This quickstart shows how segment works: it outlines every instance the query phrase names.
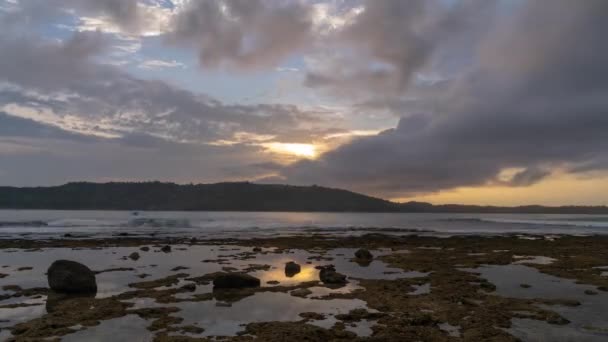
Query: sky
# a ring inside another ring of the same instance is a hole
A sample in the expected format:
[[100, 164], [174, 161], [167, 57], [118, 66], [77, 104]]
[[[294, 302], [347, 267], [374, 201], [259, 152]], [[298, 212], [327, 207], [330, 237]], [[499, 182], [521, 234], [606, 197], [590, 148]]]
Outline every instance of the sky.
[[398, 201], [420, 200], [435, 203], [495, 204], [608, 205], [608, 47], [605, 36], [608, 31], [608, 1], [602, 0], [173, 0], [0, 0], [0, 186], [54, 186], [73, 181], [141, 181], [154, 180], [188, 183], [244, 181], [337, 187]]

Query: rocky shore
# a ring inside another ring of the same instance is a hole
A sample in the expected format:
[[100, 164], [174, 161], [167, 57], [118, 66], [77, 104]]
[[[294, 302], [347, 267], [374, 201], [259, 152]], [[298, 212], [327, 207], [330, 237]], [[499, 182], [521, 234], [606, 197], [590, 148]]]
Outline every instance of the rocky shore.
[[[43, 304], [18, 300], [24, 298], [43, 300], [46, 308], [38, 317], [4, 327], [0, 332], [10, 340], [27, 341], [44, 339], [57, 340], [109, 320], [134, 315], [144, 320], [155, 341], [209, 341], [212, 337], [205, 334], [206, 328], [179, 314], [187, 307], [212, 303], [219, 311], [258, 296], [286, 294], [302, 302], [342, 300], [364, 303], [365, 307], [339, 313], [301, 312], [297, 321], [246, 321], [236, 335], [222, 337], [222, 340], [247, 341], [253, 340], [266, 341], [408, 341], [515, 341], [521, 338], [512, 333], [513, 322], [520, 319], [544, 322], [549, 327], [567, 327], [575, 324], [561, 314], [559, 308], [585, 308], [587, 297], [590, 302], [604, 300], [608, 295], [608, 278], [602, 269], [608, 265], [608, 238], [601, 236], [578, 237], [574, 236], [464, 236], [445, 238], [416, 236], [398, 237], [379, 234], [369, 234], [364, 236], [337, 238], [323, 236], [291, 237], [244, 240], [212, 240], [129, 238], [79, 240], [75, 239], [38, 241], [22, 240], [0, 241], [0, 253], [33, 253], [66, 248], [73, 252], [127, 247], [139, 254], [139, 258], [125, 257], [121, 262], [130, 262], [135, 266], [95, 271], [97, 277], [104, 274], [137, 271], [137, 267], [152, 270], [152, 265], [137, 265], [149, 255], [164, 255], [165, 259], [194, 253], [195, 249], [206, 246], [218, 252], [217, 258], [196, 261], [203, 265], [216, 266], [219, 271], [201, 274], [191, 266], [180, 265], [164, 275], [133, 282], [118, 293], [106, 296], [93, 293], [90, 275], [80, 270], [80, 281], [88, 288], [77, 295], [66, 295], [57, 289], [71, 289], [64, 279], [58, 288], [56, 281], [48, 287], [27, 288], [18, 283], [10, 283], [15, 274], [7, 273], [2, 279], [3, 291], [0, 295], [0, 311]], [[567, 292], [558, 297], [546, 298], [536, 292], [536, 284], [528, 279], [519, 279], [517, 289], [525, 295], [504, 296], [503, 284], [491, 282], [483, 276], [484, 267], [501, 267], [512, 265], [528, 268], [542, 276], [560, 278], [584, 289], [575, 295]], [[387, 271], [385, 276], [365, 277], [366, 273], [380, 265], [403, 272], [403, 276]], [[587, 325], [589, 336], [605, 337], [605, 326]], [[357, 334], [355, 329], [362, 322], [369, 323], [370, 334]], [[281, 261], [271, 265], [255, 263], [272, 258]], [[320, 326], [314, 322], [325, 322], [330, 315], [333, 325]], [[289, 260], [304, 252], [301, 262]], [[155, 304], [148, 306], [137, 305], [141, 300]]]

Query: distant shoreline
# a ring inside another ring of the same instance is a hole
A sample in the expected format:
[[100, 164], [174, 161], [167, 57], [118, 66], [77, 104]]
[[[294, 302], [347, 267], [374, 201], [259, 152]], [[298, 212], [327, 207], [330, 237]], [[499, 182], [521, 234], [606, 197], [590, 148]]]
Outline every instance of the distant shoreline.
[[156, 182], [126, 183], [96, 183], [80, 182], [48, 187], [0, 187], [0, 210], [86, 210], [109, 211], [175, 211], [194, 212], [198, 211], [219, 212], [314, 212], [337, 213], [451, 213], [474, 214], [571, 214], [604, 215], [608, 214], [608, 206], [553, 206], [530, 205], [509, 207], [451, 204], [438, 205], [422, 202], [397, 203], [345, 190], [318, 186], [297, 186], [273, 184], [260, 184], [244, 182], [186, 185]]
[[[112, 212], [136, 212], [143, 213], [166, 212], [175, 212], [194, 213], [198, 212], [223, 213], [302, 213], [353, 214], [473, 214], [496, 214], [519, 215], [523, 214], [538, 215], [578, 215], [601, 216], [608, 215], [608, 211], [595, 213], [583, 212], [532, 212], [510, 211], [418, 211], [327, 211], [317, 210], [313, 211], [309, 210], [286, 210], [282, 211], [278, 210], [196, 210], [181, 210], [177, 209], [173, 210], [153, 209], [124, 209], [92, 208], [59, 209], [55, 208], [22, 208], [0, 207], [0, 211], [89, 211]], [[547, 207], [551, 209], [556, 207]]]

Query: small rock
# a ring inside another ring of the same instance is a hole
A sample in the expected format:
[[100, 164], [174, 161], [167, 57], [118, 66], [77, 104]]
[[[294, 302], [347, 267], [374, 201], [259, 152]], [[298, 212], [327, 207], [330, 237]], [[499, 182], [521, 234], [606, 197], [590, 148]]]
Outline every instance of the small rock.
[[20, 286], [16, 285], [6, 285], [1, 288], [5, 291], [7, 291], [19, 292], [23, 289]]
[[598, 292], [591, 290], [586, 290], [583, 292], [587, 295], [597, 295], [598, 293]]
[[313, 292], [306, 288], [299, 288], [301, 289], [297, 289], [290, 292], [290, 295], [298, 297], [304, 298], [309, 295]]
[[427, 313], [422, 313], [424, 314], [420, 314], [416, 315], [410, 319], [410, 324], [416, 326], [428, 326], [432, 325], [436, 323], [433, 319], [431, 315]]
[[272, 281], [267, 281], [267, 284], [275, 285], [280, 284], [280, 282], [276, 280], [270, 280]]
[[242, 273], [226, 273], [216, 276], [213, 281], [214, 288], [239, 288], [260, 287], [260, 280], [250, 275]]
[[520, 287], [523, 288], [529, 288], [532, 286], [528, 284], [523, 283], [525, 284], [520, 284]]
[[254, 247], [253, 250], [253, 252], [262, 252], [262, 248], [260, 247]]
[[231, 307], [232, 305], [232, 304], [227, 302], [223, 302], [217, 301], [219, 302], [216, 302], [215, 306], [218, 307]]
[[479, 286], [484, 290], [490, 292], [492, 292], [496, 290], [496, 286], [493, 284], [489, 282], [482, 279]]
[[97, 289], [96, 281], [94, 272], [84, 265], [75, 261], [65, 260], [57, 260], [48, 268], [47, 275], [49, 286], [54, 291], [62, 293], [95, 293]]
[[305, 319], [310, 320], [323, 320], [327, 317], [324, 315], [319, 313], [313, 312], [303, 312], [305, 313], [300, 313], [299, 316]]
[[170, 245], [166, 245], [162, 247], [161, 250], [162, 252], [167, 253], [171, 252], [171, 247]]
[[330, 265], [325, 267], [321, 268], [319, 275], [321, 281], [326, 284], [343, 284], [347, 283], [346, 276], [340, 273], [336, 272], [334, 266]]
[[139, 253], [135, 252], [134, 252], [129, 255], [129, 257], [130, 259], [135, 261], [139, 259], [140, 257]]
[[171, 271], [177, 271], [189, 269], [189, 267], [182, 266], [178, 266], [173, 268], [172, 267]]
[[196, 290], [196, 285], [193, 283], [188, 283], [181, 287], [183, 289], [187, 291], [192, 292]]
[[551, 317], [546, 321], [551, 324], [561, 325], [565, 325], [570, 323], [570, 321], [560, 316], [555, 316], [557, 317]]
[[369, 260], [373, 259], [373, 256], [369, 250], [362, 248], [355, 252], [355, 257], [358, 259], [365, 260]]
[[300, 273], [301, 269], [301, 266], [298, 264], [292, 261], [289, 262], [285, 264], [285, 275], [288, 277], [292, 277], [297, 274]]
[[151, 249], [147, 246], [142, 247], [140, 249], [141, 251], [145, 251], [146, 252], [150, 250]]

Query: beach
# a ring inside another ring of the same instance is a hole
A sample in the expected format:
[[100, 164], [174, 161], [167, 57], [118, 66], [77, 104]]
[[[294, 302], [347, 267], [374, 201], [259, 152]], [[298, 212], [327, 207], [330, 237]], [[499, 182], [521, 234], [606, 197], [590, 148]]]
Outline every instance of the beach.
[[[608, 309], [608, 236], [593, 234], [536, 234], [517, 232], [482, 234], [436, 234], [415, 228], [311, 227], [272, 234], [247, 234], [242, 231], [239, 236], [178, 234], [158, 235], [172, 227], [155, 227], [150, 231], [107, 230], [85, 235], [86, 230], [50, 234], [46, 239], [17, 236], [0, 240], [0, 339], [21, 341], [46, 339], [68, 341], [205, 341], [209, 340], [310, 341], [348, 340], [373, 341], [419, 340], [428, 341], [572, 341], [602, 341], [608, 337], [608, 322], [604, 314]], [[72, 260], [87, 266], [95, 273], [96, 293], [84, 295], [64, 295], [51, 290], [45, 274], [54, 260]], [[248, 275], [260, 281], [258, 286], [220, 288], [217, 280], [228, 274]], [[337, 283], [327, 277], [338, 275]]]

